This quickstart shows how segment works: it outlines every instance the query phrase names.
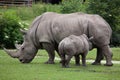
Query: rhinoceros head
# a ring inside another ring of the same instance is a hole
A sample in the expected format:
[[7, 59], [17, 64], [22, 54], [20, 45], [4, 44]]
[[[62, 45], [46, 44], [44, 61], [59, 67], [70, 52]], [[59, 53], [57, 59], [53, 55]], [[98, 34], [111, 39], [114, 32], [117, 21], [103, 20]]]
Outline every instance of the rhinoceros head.
[[24, 63], [28, 63], [32, 61], [36, 54], [38, 50], [35, 46], [30, 38], [30, 36], [28, 32], [24, 31], [22, 31], [24, 35], [24, 41], [22, 45], [16, 44], [15, 45], [17, 49], [16, 51], [12, 51], [8, 50], [5, 48], [4, 49], [5, 52], [9, 55], [14, 58], [18, 58], [20, 62]]

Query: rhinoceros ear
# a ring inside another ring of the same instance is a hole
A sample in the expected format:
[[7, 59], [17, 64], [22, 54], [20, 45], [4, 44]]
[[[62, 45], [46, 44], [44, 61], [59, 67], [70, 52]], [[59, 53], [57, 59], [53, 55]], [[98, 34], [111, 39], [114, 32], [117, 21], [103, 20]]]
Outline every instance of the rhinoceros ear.
[[21, 32], [24, 36], [27, 32], [27, 30], [20, 29]]

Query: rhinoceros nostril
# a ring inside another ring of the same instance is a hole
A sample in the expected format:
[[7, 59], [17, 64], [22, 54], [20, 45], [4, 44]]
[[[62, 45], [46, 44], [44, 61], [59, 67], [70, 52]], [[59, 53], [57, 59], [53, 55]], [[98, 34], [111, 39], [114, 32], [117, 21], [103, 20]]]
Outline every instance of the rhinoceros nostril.
[[25, 63], [25, 60], [21, 59], [20, 60], [21, 63]]
[[20, 59], [20, 62], [22, 62], [22, 59]]

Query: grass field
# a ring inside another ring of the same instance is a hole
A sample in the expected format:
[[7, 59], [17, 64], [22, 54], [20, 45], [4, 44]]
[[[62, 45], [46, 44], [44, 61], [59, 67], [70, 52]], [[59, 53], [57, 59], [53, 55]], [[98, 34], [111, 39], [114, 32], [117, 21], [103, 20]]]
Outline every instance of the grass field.
[[[87, 67], [79, 66], [75, 66], [73, 61], [71, 61], [71, 68], [61, 68], [61, 65], [59, 64], [59, 60], [55, 60], [56, 63], [54, 64], [44, 64], [44, 63], [48, 58], [47, 54], [44, 50], [40, 50], [35, 58], [32, 62], [28, 64], [24, 64], [20, 63], [17, 59], [10, 58], [3, 50], [0, 50], [0, 80], [120, 80], [120, 64], [113, 64], [115, 65], [111, 67], [107, 67], [102, 65], [99, 65], [95, 66], [90, 64], [92, 63], [87, 63]], [[120, 49], [118, 48], [112, 48], [112, 49], [114, 52], [114, 59], [120, 60], [120, 54], [118, 54], [120, 51]], [[87, 60], [88, 59], [94, 59], [95, 55], [95, 49], [88, 54]]]

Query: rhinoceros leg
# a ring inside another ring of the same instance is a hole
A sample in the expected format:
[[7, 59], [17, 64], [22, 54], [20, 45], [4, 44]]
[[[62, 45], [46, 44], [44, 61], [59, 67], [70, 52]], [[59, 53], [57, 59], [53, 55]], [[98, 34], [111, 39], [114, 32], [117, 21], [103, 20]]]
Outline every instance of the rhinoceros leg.
[[112, 52], [109, 46], [109, 45], [107, 46], [102, 47], [102, 50], [105, 57], [106, 58], [106, 62], [105, 66], [112, 66], [113, 64], [111, 60], [112, 60], [112, 55], [113, 57]]
[[80, 66], [80, 56], [78, 55], [73, 56], [75, 57], [75, 62], [76, 66]]
[[86, 66], [86, 54], [88, 53], [84, 53], [80, 55], [82, 56], [82, 66]]
[[66, 62], [65, 67], [67, 68], [71, 67], [69, 65], [71, 59], [73, 55], [69, 55], [67, 56], [66, 57]]
[[97, 48], [97, 54], [95, 62], [92, 63], [92, 65], [100, 65], [101, 63], [102, 58], [103, 60], [103, 56], [102, 49], [101, 48]]
[[48, 54], [49, 58], [47, 62], [44, 63], [48, 64], [54, 64], [54, 62], [55, 54], [53, 45], [52, 45], [49, 43], [42, 43], [43, 48], [48, 52]]
[[66, 67], [65, 62], [66, 64], [65, 54], [61, 54], [61, 63], [63, 68], [65, 68]]
[[[58, 49], [58, 45], [59, 44], [55, 43], [54, 47], [60, 58], [61, 58], [61, 56]], [[60, 60], [60, 63], [62, 63], [62, 60]]]
[[101, 63], [99, 62], [103, 59], [103, 55], [104, 55], [106, 59], [106, 63], [105, 66], [112, 66], [114, 64], [111, 62], [112, 58], [112, 53], [110, 49], [109, 45], [105, 45], [107, 46], [103, 46], [99, 48], [97, 48], [97, 56], [95, 62], [92, 63], [92, 65], [97, 65]]

